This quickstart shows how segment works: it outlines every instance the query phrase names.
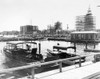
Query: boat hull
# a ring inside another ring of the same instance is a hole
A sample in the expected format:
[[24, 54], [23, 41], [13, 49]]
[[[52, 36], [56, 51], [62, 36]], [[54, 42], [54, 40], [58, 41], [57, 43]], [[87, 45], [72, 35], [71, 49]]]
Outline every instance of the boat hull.
[[[11, 59], [15, 59], [21, 61], [30, 63], [28, 62], [35, 62], [41, 60], [39, 58], [35, 58], [29, 53], [28, 55], [26, 52], [22, 51], [18, 52], [20, 51], [9, 51], [5, 50], [4, 52], [5, 56]], [[41, 58], [42, 60], [42, 57]]]

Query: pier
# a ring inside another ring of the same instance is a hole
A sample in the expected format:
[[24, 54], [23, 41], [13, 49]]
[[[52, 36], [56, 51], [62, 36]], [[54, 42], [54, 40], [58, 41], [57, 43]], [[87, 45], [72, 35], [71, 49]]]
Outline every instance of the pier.
[[[63, 76], [63, 78], [74, 79], [80, 79], [83, 77], [85, 77], [99, 71], [99, 69], [98, 69], [100, 65], [100, 63], [96, 63], [92, 65], [87, 66], [84, 65], [89, 62], [81, 63], [81, 61], [80, 61], [82, 56], [78, 56], [76, 57], [75, 57], [63, 59], [56, 60], [42, 63], [37, 62], [39, 63], [37, 63], [23, 66], [12, 68], [0, 70], [0, 74], [4, 73], [2, 74], [9, 72], [17, 71], [18, 70], [22, 70], [26, 69], [31, 68], [31, 73], [32, 71], [31, 75], [26, 77], [20, 78], [18, 79], [37, 79], [38, 76], [38, 79], [62, 79], [61, 76]], [[58, 69], [53, 70], [45, 72], [39, 74], [35, 74], [35, 68], [38, 67], [42, 67], [40, 66], [45, 65], [52, 64], [53, 63], [57, 63], [58, 65]], [[72, 59], [79, 59], [80, 62], [79, 63], [75, 65], [73, 61], [73, 65], [71, 66], [66, 67], [62, 67], [62, 62], [66, 61], [66, 62], [70, 60], [74, 60]], [[96, 67], [92, 70], [92, 73], [89, 72], [91, 71], [91, 67], [92, 67]], [[80, 78], [79, 73], [82, 75], [84, 76], [80, 76], [82, 77]], [[66, 68], [68, 70], [69, 67], [69, 71], [67, 71], [66, 72]], [[84, 73], [89, 73], [85, 75], [84, 74]], [[89, 69], [90, 71], [86, 70]], [[88, 66], [92, 66], [90, 67]], [[56, 74], [53, 74], [54, 73]], [[71, 76], [72, 75], [74, 76]], [[76, 78], [75, 77], [76, 75]], [[29, 77], [31, 78], [28, 78]]]
[[99, 66], [100, 68], [100, 62], [94, 64], [91, 62], [86, 62], [88, 63], [84, 63], [83, 62], [82, 67], [79, 67], [76, 65], [77, 68], [74, 67], [76, 66], [72, 66], [63, 68], [63, 72], [61, 73], [57, 72], [57, 70], [55, 70], [43, 73], [39, 74], [38, 74], [34, 77], [41, 79], [95, 79], [93, 78], [99, 75], [100, 75], [100, 71]]

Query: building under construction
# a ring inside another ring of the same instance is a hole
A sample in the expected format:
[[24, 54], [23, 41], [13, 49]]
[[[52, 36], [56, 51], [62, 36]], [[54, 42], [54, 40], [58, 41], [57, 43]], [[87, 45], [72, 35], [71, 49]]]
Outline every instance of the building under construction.
[[76, 30], [79, 31], [88, 31], [95, 30], [95, 16], [92, 16], [92, 14], [90, 9], [89, 7], [87, 14], [85, 15], [81, 15], [76, 17]]

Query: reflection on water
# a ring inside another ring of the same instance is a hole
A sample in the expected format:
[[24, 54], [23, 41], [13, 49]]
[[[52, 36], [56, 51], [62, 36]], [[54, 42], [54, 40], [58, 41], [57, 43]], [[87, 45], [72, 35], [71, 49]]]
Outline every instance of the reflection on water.
[[[3, 62], [5, 63], [2, 63], [2, 66], [5, 66], [5, 68], [11, 68], [15, 67], [22, 66], [26, 65], [26, 63], [13, 59], [13, 60], [6, 57], [5, 59], [7, 59]], [[11, 76], [19, 77], [27, 75], [27, 73], [29, 73], [28, 69], [24, 70], [16, 71], [9, 73], [9, 72], [3, 77], [7, 77], [8, 76], [6, 75]]]
[[[3, 69], [11, 68], [21, 66], [28, 64], [27, 63], [13, 59], [7, 58], [4, 53], [3, 50], [3, 48], [6, 44], [6, 42], [0, 42], [0, 70]], [[16, 78], [27, 75], [27, 73], [29, 73], [28, 69], [24, 70], [22, 70], [15, 72], [17, 71], [13, 72], [9, 72], [5, 74], [0, 74], [0, 79], [5, 79], [9, 77], [13, 77], [14, 78], [15, 77]]]
[[[25, 62], [20, 61], [13, 59], [7, 58], [4, 54], [2, 50], [3, 48], [6, 44], [6, 42], [0, 42], [0, 71], [2, 69], [16, 67], [26, 65], [28, 64]], [[69, 42], [54, 41], [36, 41], [37, 43], [41, 43], [41, 53], [44, 55], [46, 55], [46, 49], [51, 49], [52, 50], [54, 45], [57, 45], [58, 42], [61, 46], [70, 46], [71, 45], [72, 47], [73, 44]], [[10, 72], [6, 74], [0, 74], [0, 79], [5, 79], [9, 77], [15, 77], [15, 79], [19, 77], [26, 76], [26, 75], [31, 73], [30, 69], [25, 69], [27, 70], [23, 70], [12, 72]], [[83, 51], [85, 47], [85, 45], [83, 44], [77, 44], [76, 48], [77, 47], [76, 53], [81, 55], [82, 54], [86, 54], [84, 55], [89, 54], [91, 53], [85, 52]], [[68, 49], [67, 52], [70, 53], [75, 53], [74, 50]], [[93, 45], [90, 45], [89, 48], [93, 48]], [[37, 71], [35, 72], [40, 72], [38, 71]], [[97, 45], [96, 47], [98, 47]]]

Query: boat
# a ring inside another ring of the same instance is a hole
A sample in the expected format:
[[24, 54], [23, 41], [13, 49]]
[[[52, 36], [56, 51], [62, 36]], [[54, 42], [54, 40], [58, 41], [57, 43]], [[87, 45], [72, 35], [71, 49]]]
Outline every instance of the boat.
[[27, 62], [31, 62], [38, 61], [43, 59], [43, 56], [41, 54], [37, 54], [37, 43], [35, 42], [30, 42], [26, 41], [24, 42], [16, 42], [18, 43], [14, 42], [16, 43], [12, 42], [14, 43], [10, 42], [6, 43], [6, 45], [3, 50], [5, 55], [7, 55], [5, 56], [10, 58], [19, 60]]
[[[47, 59], [46, 57], [45, 61], [50, 61], [54, 60], [67, 58], [79, 56], [81, 57], [80, 59], [81, 59], [81, 62], [85, 62], [85, 58], [87, 57], [84, 56], [82, 57], [81, 56], [76, 54], [76, 53], [75, 54], [67, 53], [65, 50], [65, 52], [61, 50], [74, 49], [75, 52], [76, 52], [76, 47], [72, 46], [67, 47], [59, 46], [53, 46], [53, 50], [47, 49], [48, 53], [47, 54]], [[69, 65], [76, 64], [80, 62], [78, 57], [77, 59], [71, 60], [69, 60], [62, 63]]]
[[[67, 47], [57, 46], [53, 46], [53, 51], [52, 51], [48, 49], [47, 50], [47, 55], [45, 59], [42, 54], [38, 53], [37, 52], [38, 46], [37, 48], [37, 43], [35, 42], [24, 42], [12, 43], [8, 42], [6, 46], [5, 46], [3, 50], [4, 50], [5, 55], [10, 58], [15, 59], [26, 62], [30, 63], [33, 62], [37, 62], [38, 61], [42, 63], [42, 62], [46, 62], [60, 59], [68, 58], [72, 57], [79, 56], [79, 55], [69, 53], [61, 51], [61, 50], [65, 50], [70, 49], [70, 48], [75, 50], [76, 52], [76, 47], [71, 46]], [[75, 63], [79, 63], [79, 59], [74, 59], [76, 60], [70, 60], [63, 62], [64, 64], [71, 65], [73, 64], [73, 61], [75, 61]], [[81, 57], [81, 61], [84, 62], [85, 61], [85, 57]], [[50, 65], [49, 63], [48, 67], [52, 66], [52, 64]], [[54, 63], [53, 66], [55, 65]], [[46, 66], [47, 68], [47, 65]]]

